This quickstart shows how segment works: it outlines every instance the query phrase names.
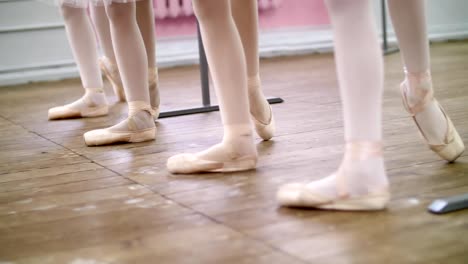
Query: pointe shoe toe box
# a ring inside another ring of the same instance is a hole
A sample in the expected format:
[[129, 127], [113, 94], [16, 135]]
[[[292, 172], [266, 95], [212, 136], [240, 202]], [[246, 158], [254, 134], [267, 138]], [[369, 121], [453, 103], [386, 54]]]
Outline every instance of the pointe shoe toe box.
[[62, 119], [72, 118], [87, 117], [96, 117], [106, 115], [108, 114], [108, 108], [107, 104], [102, 106], [91, 107], [80, 109], [76, 109], [66, 106], [60, 106], [51, 108], [48, 112], [48, 116], [49, 120]]
[[111, 131], [107, 129], [100, 129], [89, 131], [84, 134], [84, 140], [88, 146], [92, 146], [107, 145], [117, 143], [135, 143], [147, 141], [154, 140], [156, 136], [156, 127], [138, 131], [123, 131], [121, 132]]
[[273, 115], [272, 114], [269, 124], [265, 124], [261, 123], [254, 119], [255, 129], [258, 135], [264, 140], [270, 140], [274, 135], [276, 131], [276, 127], [275, 122]]
[[128, 137], [124, 134], [116, 133], [110, 133], [108, 130], [104, 129], [96, 129], [98, 130], [93, 130], [85, 133], [84, 135], [84, 139], [87, 145], [90, 146], [106, 145], [118, 142], [123, 142], [128, 141]]
[[461, 156], [465, 150], [465, 146], [458, 132], [457, 132], [450, 119], [448, 119], [449, 128], [450, 130], [450, 134], [449, 138], [452, 140], [448, 140], [448, 143], [444, 145], [429, 145], [430, 149], [436, 153], [442, 158], [448, 161], [449, 162], [454, 162], [457, 158]]

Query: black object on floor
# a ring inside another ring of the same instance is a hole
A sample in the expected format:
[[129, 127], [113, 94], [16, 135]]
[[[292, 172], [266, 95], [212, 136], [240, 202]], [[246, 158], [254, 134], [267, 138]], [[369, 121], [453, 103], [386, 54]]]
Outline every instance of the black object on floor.
[[459, 210], [466, 209], [468, 208], [468, 193], [464, 194], [435, 200], [430, 204], [428, 208], [429, 212], [436, 214], [443, 214]]

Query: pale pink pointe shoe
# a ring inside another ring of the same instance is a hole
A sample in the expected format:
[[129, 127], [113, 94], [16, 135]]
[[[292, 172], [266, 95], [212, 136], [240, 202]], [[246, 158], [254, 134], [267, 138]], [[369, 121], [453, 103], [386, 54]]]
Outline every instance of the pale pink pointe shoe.
[[111, 84], [114, 92], [120, 102], [125, 102], [126, 98], [119, 70], [117, 64], [113, 63], [111, 60], [106, 57], [102, 57], [99, 59], [99, 63], [101, 70], [105, 76]]
[[221, 161], [209, 160], [200, 158], [195, 154], [190, 154], [180, 154], [169, 158], [167, 163], [167, 167], [170, 172], [176, 174], [189, 174], [207, 172], [234, 172], [251, 170], [256, 168], [257, 160], [257, 156], [244, 156], [234, 157], [227, 161]]
[[[257, 99], [261, 98], [267, 102], [265, 104], [268, 108], [269, 114], [269, 118], [267, 122], [259, 120], [262, 119], [255, 116], [252, 111], [250, 111], [251, 119], [254, 125], [256, 133], [265, 141], [270, 140], [274, 135], [276, 130], [275, 121], [272, 110], [271, 106], [265, 98], [260, 88], [261, 87], [261, 83], [259, 75], [257, 75], [249, 78], [248, 77], [249, 97], [250, 102], [253, 98]], [[253, 91], [250, 89], [254, 89]]]
[[198, 153], [184, 153], [170, 157], [167, 162], [167, 168], [172, 173], [179, 174], [183, 174], [207, 172], [234, 172], [255, 169], [257, 162], [257, 151], [254, 142], [251, 125], [239, 125], [231, 126], [226, 130], [231, 131], [236, 131], [231, 135], [227, 134], [222, 142], [208, 149]]
[[253, 114], [251, 114], [251, 118], [254, 124], [255, 130], [258, 135], [264, 140], [266, 141], [271, 139], [274, 135], [276, 130], [275, 120], [274, 118], [272, 109], [270, 105], [268, 105], [269, 108], [270, 118], [268, 122], [263, 122], [257, 119], [256, 118]]
[[156, 128], [152, 117], [150, 121], [146, 120], [145, 113], [153, 117], [154, 112], [150, 105], [140, 101], [136, 101], [134, 102], [128, 102], [129, 106], [129, 111], [128, 118], [116, 125], [108, 128], [93, 130], [85, 133], [84, 136], [85, 141], [88, 146], [96, 146], [113, 144], [118, 143], [134, 143], [154, 140], [156, 137]]
[[108, 114], [108, 104], [102, 89], [100, 88], [85, 88], [86, 92], [84, 96], [76, 101], [72, 103], [62, 106], [54, 107], [48, 110], [48, 120], [65, 119], [71, 118], [92, 117], [96, 117], [106, 115]]
[[[433, 89], [425, 89], [419, 88], [423, 85], [431, 85], [432, 83], [431, 76], [429, 71], [421, 74], [416, 74], [410, 73], [405, 70], [406, 75], [406, 79], [401, 83], [400, 87], [404, 106], [408, 113], [410, 114], [419, 130], [420, 134], [424, 141], [428, 144], [429, 148], [442, 158], [450, 162], [453, 162], [464, 152], [465, 148], [464, 144], [460, 136], [456, 130], [451, 120], [437, 100], [433, 97]], [[425, 110], [426, 106], [431, 102], [435, 102], [445, 117], [447, 124], [447, 131], [444, 140], [443, 139], [444, 144], [438, 145], [431, 145], [420, 126], [415, 116], [419, 113]], [[418, 103], [411, 105], [409, 104], [407, 96], [407, 89], [409, 89], [409, 82], [414, 83], [414, 87], [418, 87], [416, 91], [421, 99]]]
[[[296, 183], [286, 184], [280, 187], [277, 193], [277, 200], [281, 206], [294, 207], [301, 207], [332, 210], [369, 211], [385, 209], [390, 199], [390, 194], [387, 186], [374, 189], [375, 190], [367, 189], [367, 194], [357, 195], [350, 194], [344, 169], [340, 168], [334, 175], [336, 180], [336, 195], [332, 195], [320, 192], [314, 184], [319, 181], [307, 183]], [[373, 142], [351, 142], [346, 145], [346, 153], [352, 156], [353, 160], [358, 160], [365, 161], [374, 157], [382, 157], [382, 147], [381, 143]]]

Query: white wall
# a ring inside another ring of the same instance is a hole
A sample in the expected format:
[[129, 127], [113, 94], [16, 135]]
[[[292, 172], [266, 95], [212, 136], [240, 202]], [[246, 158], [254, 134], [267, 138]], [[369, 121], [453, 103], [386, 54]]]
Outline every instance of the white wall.
[[[447, 0], [443, 1], [439, 0], [427, 0], [427, 18], [429, 38], [433, 41], [437, 41], [451, 39], [464, 39], [468, 38], [468, 0]], [[387, 27], [389, 31], [389, 37], [391, 41], [396, 41], [393, 32], [393, 30], [387, 10]], [[380, 8], [381, 6], [379, 2], [375, 6], [376, 15], [380, 17], [381, 12]], [[413, 0], [406, 0], [411, 1]]]
[[[54, 80], [78, 76], [67, 42], [61, 18], [57, 8], [32, 0], [0, 0], [0, 85], [18, 84], [33, 81]], [[293, 30], [262, 33], [260, 40], [260, 46], [261, 56], [266, 57], [327, 51], [332, 50], [332, 36], [329, 26], [320, 28], [302, 28]], [[440, 40], [464, 38], [468, 38], [468, 0], [428, 0], [428, 32], [431, 40]], [[198, 55], [196, 40], [192, 39], [180, 39], [176, 41], [158, 41], [158, 63], [160, 67], [197, 63]], [[380, 1], [374, 0], [377, 19], [380, 24]], [[389, 21], [389, 42], [395, 41]]]

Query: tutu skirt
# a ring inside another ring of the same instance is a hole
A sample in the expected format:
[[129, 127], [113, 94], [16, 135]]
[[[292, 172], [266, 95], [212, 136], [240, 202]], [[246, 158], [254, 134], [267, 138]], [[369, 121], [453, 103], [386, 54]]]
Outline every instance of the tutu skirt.
[[[38, 1], [46, 3], [55, 5], [60, 6], [64, 5], [79, 8], [86, 8], [91, 5], [109, 5], [113, 3], [130, 3], [140, 1], [144, 1], [142, 0], [38, 0]], [[151, 0], [146, 0], [149, 1], [153, 1]]]

